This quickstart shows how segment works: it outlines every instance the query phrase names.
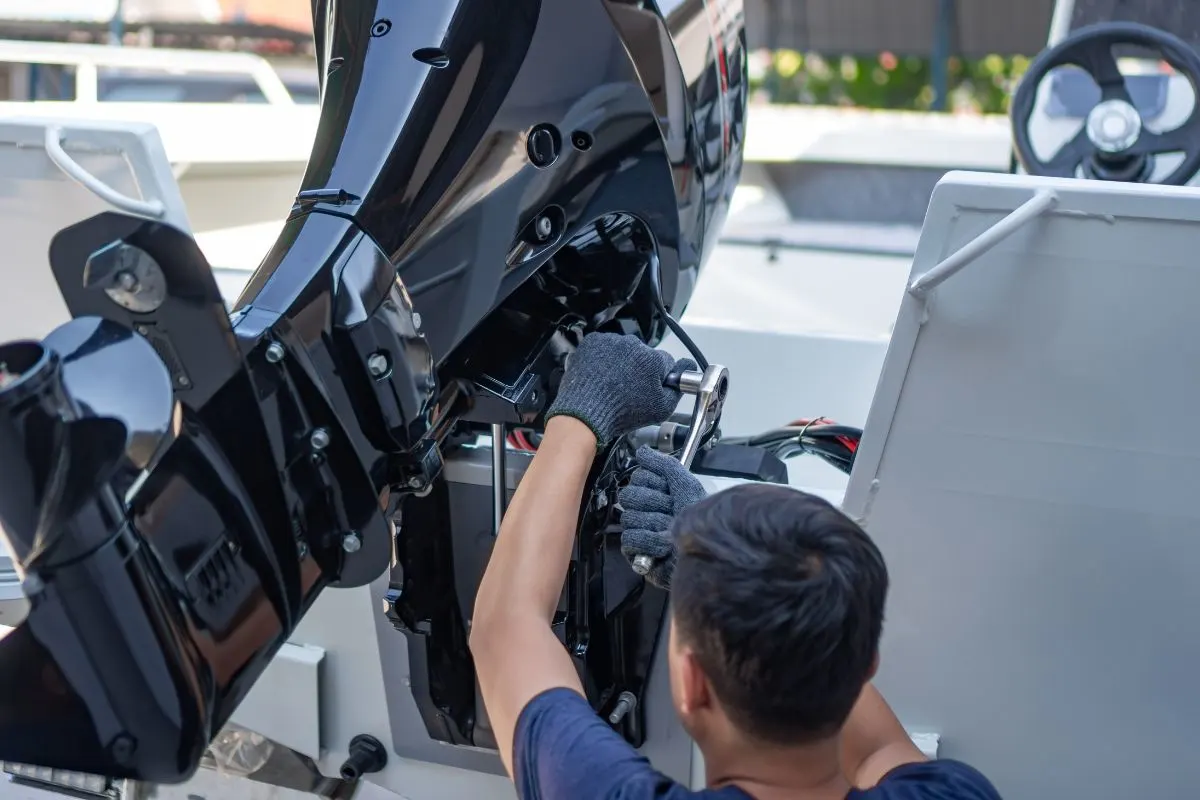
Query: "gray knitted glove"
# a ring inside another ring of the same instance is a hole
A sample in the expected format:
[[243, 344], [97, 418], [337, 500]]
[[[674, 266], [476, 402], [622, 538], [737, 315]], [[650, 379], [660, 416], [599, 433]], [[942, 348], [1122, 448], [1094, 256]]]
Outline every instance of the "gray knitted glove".
[[638, 556], [650, 556], [656, 563], [645, 578], [655, 585], [669, 590], [676, 559], [675, 543], [672, 527], [676, 515], [685, 508], [703, 499], [706, 494], [699, 480], [675, 458], [643, 445], [636, 454], [637, 465], [629, 485], [619, 492], [619, 502], [622, 508], [622, 552], [630, 562]]
[[697, 369], [695, 363], [686, 359], [676, 361], [669, 354], [649, 347], [633, 336], [609, 333], [593, 333], [586, 336], [570, 358], [555, 400], [546, 413], [546, 419], [562, 415], [576, 418], [588, 426], [596, 436], [599, 446], [603, 447], [618, 437], [644, 426], [662, 423], [674, 412], [681, 398], [680, 391], [664, 387], [664, 382], [670, 374]]

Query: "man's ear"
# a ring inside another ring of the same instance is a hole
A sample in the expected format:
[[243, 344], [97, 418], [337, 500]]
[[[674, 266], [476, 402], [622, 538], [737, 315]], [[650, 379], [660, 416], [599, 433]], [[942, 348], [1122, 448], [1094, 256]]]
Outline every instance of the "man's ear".
[[693, 713], [706, 709], [713, 705], [713, 696], [708, 678], [701, 666], [694, 651], [686, 648], [681, 655], [681, 686], [682, 698], [686, 711]]
[[866, 681], [868, 683], [874, 679], [878, 671], [880, 663], [880, 657], [878, 649], [877, 649], [873, 658], [872, 663], [868, 672]]

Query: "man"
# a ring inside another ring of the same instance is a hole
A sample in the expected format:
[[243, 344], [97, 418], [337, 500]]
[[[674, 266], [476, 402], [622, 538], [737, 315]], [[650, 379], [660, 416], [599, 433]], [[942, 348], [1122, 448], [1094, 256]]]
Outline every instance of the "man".
[[745, 484], [706, 498], [699, 482], [676, 461], [646, 448], [638, 453], [639, 468], [622, 494], [625, 555], [647, 554], [663, 559], [650, 578], [673, 590], [668, 662], [674, 703], [683, 724], [705, 756], [708, 789], [695, 795], [659, 773], [591, 710], [584, 698], [576, 669], [549, 626], [565, 580], [585, 481], [599, 447], [630, 431], [666, 420], [681, 398], [663, 384], [672, 371], [691, 367], [624, 335], [591, 334], [574, 353], [548, 419], [545, 436], [508, 509], [477, 597], [470, 640], [481, 688], [505, 765], [523, 800], [588, 800], [598, 798], [674, 800], [695, 796], [724, 800], [998, 800], [997, 791], [978, 773], [960, 762], [926, 761], [870, 682], [876, 669], [888, 575], [880, 553], [861, 529], [827, 502], [787, 487]]

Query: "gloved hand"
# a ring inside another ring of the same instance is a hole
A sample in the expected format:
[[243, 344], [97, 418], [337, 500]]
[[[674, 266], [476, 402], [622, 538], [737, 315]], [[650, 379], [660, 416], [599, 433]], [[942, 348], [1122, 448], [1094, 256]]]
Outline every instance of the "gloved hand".
[[699, 480], [675, 458], [644, 445], [636, 452], [637, 465], [629, 485], [620, 491], [618, 501], [622, 508], [622, 553], [632, 562], [634, 558], [645, 555], [654, 559], [654, 566], [645, 578], [655, 585], [669, 590], [677, 553], [671, 525], [679, 512], [704, 498], [706, 493]]
[[573, 417], [587, 425], [595, 435], [599, 446], [603, 447], [618, 437], [644, 426], [662, 423], [674, 412], [681, 398], [680, 392], [662, 385], [669, 375], [697, 369], [696, 364], [688, 359], [676, 360], [666, 353], [649, 347], [633, 336], [610, 333], [593, 333], [586, 336], [569, 359], [556, 399], [546, 413], [546, 419], [561, 415]]

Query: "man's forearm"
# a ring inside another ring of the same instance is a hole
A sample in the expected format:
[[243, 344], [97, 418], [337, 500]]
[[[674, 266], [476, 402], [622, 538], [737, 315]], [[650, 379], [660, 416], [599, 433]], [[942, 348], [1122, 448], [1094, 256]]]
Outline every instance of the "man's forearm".
[[563, 588], [573, 546], [583, 490], [596, 453], [596, 439], [586, 425], [568, 417], [555, 417], [550, 420], [538, 452], [525, 474], [506, 513], [488, 565], [477, 593], [470, 640], [481, 691], [506, 769], [514, 776], [513, 739], [519, 715], [528, 702], [541, 692], [558, 686], [582, 692], [573, 662], [549, 627]]
[[506, 513], [488, 566], [477, 593], [475, 625], [481, 615], [535, 613], [548, 624], [552, 618], [562, 592], [575, 536], [583, 490], [596, 453], [596, 438], [583, 423], [565, 416], [551, 419], [537, 453], [525, 474]]

